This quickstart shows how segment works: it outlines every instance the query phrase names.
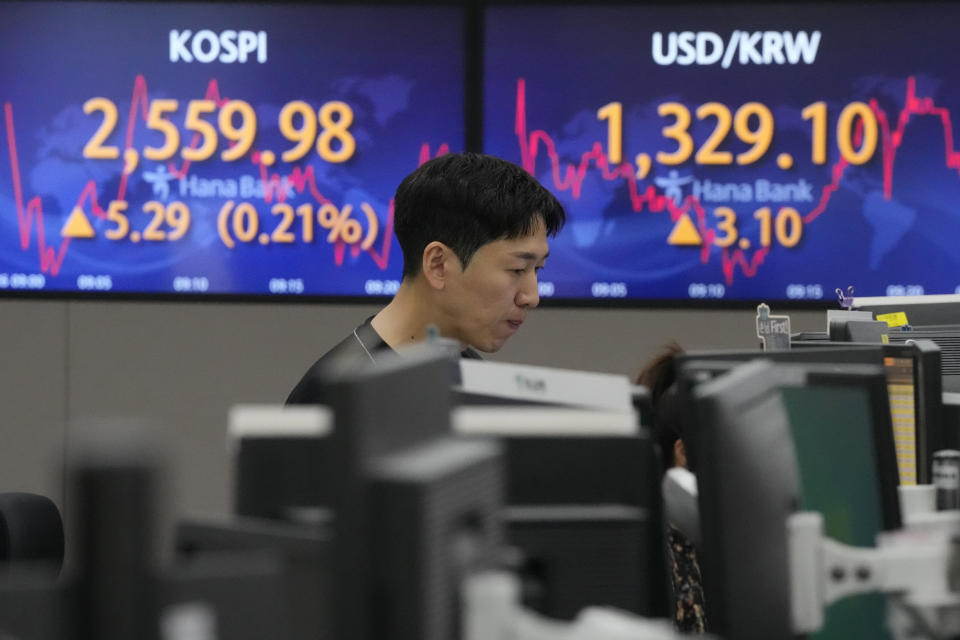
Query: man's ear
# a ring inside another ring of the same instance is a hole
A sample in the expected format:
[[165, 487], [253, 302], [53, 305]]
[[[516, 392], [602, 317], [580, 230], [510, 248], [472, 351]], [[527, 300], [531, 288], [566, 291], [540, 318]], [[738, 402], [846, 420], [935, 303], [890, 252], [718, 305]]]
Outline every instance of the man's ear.
[[422, 259], [422, 272], [428, 284], [435, 289], [442, 290], [451, 276], [458, 272], [460, 268], [460, 261], [450, 247], [439, 241], [433, 241], [425, 247]]

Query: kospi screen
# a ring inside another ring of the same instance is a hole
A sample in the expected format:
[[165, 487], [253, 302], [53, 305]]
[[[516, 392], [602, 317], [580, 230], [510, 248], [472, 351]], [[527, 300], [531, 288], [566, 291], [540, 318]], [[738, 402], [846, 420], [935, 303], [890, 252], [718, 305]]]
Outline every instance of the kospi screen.
[[220, 3], [102, 3], [4, 2], [0, 4], [0, 94], [0, 293], [29, 290], [141, 294], [266, 294], [352, 296], [392, 294], [398, 284], [402, 258], [392, 232], [392, 198], [399, 181], [427, 158], [464, 147], [463, 12], [454, 7]]
[[960, 293], [960, 210], [960, 154], [953, 126], [960, 112], [960, 83], [955, 70], [960, 51], [960, 5], [919, 4], [678, 5], [497, 7], [487, 10], [484, 28], [484, 149], [521, 164], [554, 192], [568, 210], [568, 225], [552, 244], [540, 295], [568, 299], [683, 300], [820, 300], [853, 286], [856, 295]]

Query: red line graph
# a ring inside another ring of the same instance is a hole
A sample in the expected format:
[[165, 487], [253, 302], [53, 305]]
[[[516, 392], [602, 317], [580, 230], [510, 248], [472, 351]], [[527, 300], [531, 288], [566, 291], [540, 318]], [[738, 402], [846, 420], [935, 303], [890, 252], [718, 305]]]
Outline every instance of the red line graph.
[[889, 200], [892, 194], [893, 166], [897, 151], [902, 143], [905, 129], [913, 115], [932, 115], [940, 118], [944, 132], [945, 167], [956, 170], [960, 176], [960, 154], [954, 146], [953, 129], [950, 111], [946, 108], [937, 106], [931, 97], [917, 97], [915, 78], [911, 76], [907, 80], [905, 105], [897, 120], [897, 129], [891, 132], [886, 115], [878, 106], [875, 98], [868, 103], [876, 115], [881, 127], [883, 138], [883, 147], [884, 195]]
[[[517, 80], [515, 131], [519, 144], [522, 166], [534, 176], [541, 146], [549, 161], [554, 188], [563, 191], [569, 190], [574, 199], [579, 199], [584, 179], [593, 166], [606, 181], [621, 181], [626, 183], [632, 208], [637, 213], [645, 208], [652, 213], [668, 211], [672, 223], [676, 223], [683, 215], [693, 213], [702, 239], [700, 258], [702, 264], [708, 264], [716, 233], [706, 225], [706, 210], [694, 195], [688, 195], [679, 206], [670, 198], [658, 193], [653, 185], [649, 185], [641, 192], [635, 168], [627, 161], [611, 167], [600, 141], [595, 142], [590, 150], [583, 152], [578, 162], [564, 163], [560, 158], [555, 142], [544, 129], [528, 130], [525, 78]], [[887, 116], [874, 97], [867, 102], [875, 115], [881, 132], [884, 198], [892, 199], [893, 167], [897, 151], [902, 143], [906, 126], [914, 115], [932, 115], [940, 118], [944, 131], [945, 165], [960, 172], [960, 154], [954, 146], [953, 127], [949, 110], [936, 105], [931, 97], [917, 97], [915, 77], [907, 77], [904, 105], [897, 118], [897, 128], [891, 131]], [[755, 276], [771, 249], [765, 246], [748, 253], [741, 249], [722, 248], [721, 253], [721, 268], [728, 286], [733, 283], [737, 268], [748, 278]], [[805, 224], [815, 221], [825, 210], [850, 164], [841, 157], [830, 169], [831, 181], [822, 188], [819, 202], [802, 217]], [[862, 121], [854, 132], [854, 143], [859, 145], [862, 135]]]
[[5, 103], [4, 110], [13, 183], [21, 249], [25, 251], [29, 249], [31, 230], [35, 223], [37, 230], [37, 243], [41, 270], [45, 272], [49, 271], [55, 275], [59, 270], [69, 245], [69, 239], [64, 239], [58, 250], [48, 246], [46, 242], [42, 204], [39, 196], [35, 196], [24, 206], [18, 158], [14, 133], [12, 108], [9, 103]]
[[[23, 191], [15, 133], [13, 106], [8, 102], [3, 104], [21, 250], [29, 250], [31, 237], [35, 229], [41, 271], [52, 276], [58, 275], [70, 244], [70, 238], [62, 238], [59, 247], [48, 245], [41, 196], [34, 196], [24, 205]], [[268, 168], [261, 161], [260, 151], [252, 150], [249, 161], [259, 168], [265, 202], [269, 204], [275, 199], [281, 203], [287, 198], [283, 184], [291, 184], [298, 194], [308, 192], [320, 205], [331, 202], [320, 191], [313, 166], [293, 167], [289, 174], [268, 174]], [[135, 148], [133, 142], [137, 124], [141, 122], [146, 123], [148, 117], [149, 95], [146, 79], [138, 74], [134, 81], [123, 149], [120, 158], [126, 157], [126, 150]], [[365, 251], [382, 271], [388, 267], [393, 228], [394, 206], [391, 198], [382, 234], [381, 250], [371, 247]], [[107, 219], [106, 211], [101, 205], [95, 180], [91, 179], [82, 188], [75, 206], [101, 219]], [[203, 99], [215, 101], [218, 106], [223, 106], [230, 99], [221, 96], [217, 79], [210, 79]], [[174, 178], [184, 178], [188, 175], [191, 162], [185, 159], [178, 169], [171, 160], [166, 166]], [[341, 239], [334, 244], [334, 259], [336, 267], [342, 266], [347, 245]], [[115, 200], [124, 200], [126, 193], [129, 174], [122, 171]], [[425, 142], [420, 148], [419, 165], [431, 158], [430, 146]], [[200, 144], [201, 136], [195, 132], [189, 148], [195, 148]], [[450, 150], [445, 142], [439, 146], [436, 155], [442, 155]], [[354, 258], [360, 254], [361, 248], [357, 245], [349, 245]]]
[[[319, 192], [313, 167], [309, 165], [305, 170], [295, 167], [287, 177], [277, 173], [270, 175], [267, 166], [262, 162], [259, 152], [255, 152], [250, 160], [259, 167], [264, 194], [264, 201], [269, 204], [275, 199], [280, 203], [286, 200], [286, 192], [283, 185], [287, 180], [299, 194], [307, 189], [319, 204], [326, 204], [331, 202]], [[369, 256], [381, 270], [385, 270], [389, 263], [389, 259], [394, 220], [394, 202], [392, 197], [388, 205], [388, 212], [382, 236], [381, 249], [378, 251], [372, 247], [366, 250]], [[432, 158], [449, 152], [449, 146], [445, 143], [441, 144], [433, 157], [428, 143], [423, 143], [420, 150], [418, 167]], [[334, 259], [337, 266], [342, 266], [347, 244], [339, 239], [334, 244]], [[350, 245], [352, 258], [356, 258], [362, 250], [358, 244]]]

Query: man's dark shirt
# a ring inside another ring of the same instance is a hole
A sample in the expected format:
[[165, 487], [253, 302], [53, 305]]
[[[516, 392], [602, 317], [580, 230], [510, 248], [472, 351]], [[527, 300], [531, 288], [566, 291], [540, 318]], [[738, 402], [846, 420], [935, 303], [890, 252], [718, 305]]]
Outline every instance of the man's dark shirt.
[[[287, 405], [304, 404], [327, 404], [324, 393], [325, 389], [326, 372], [334, 366], [340, 371], [359, 368], [376, 363], [378, 358], [387, 352], [393, 351], [372, 326], [372, 315], [313, 364], [290, 393], [286, 400]], [[479, 353], [469, 348], [461, 352], [462, 358], [480, 359]]]

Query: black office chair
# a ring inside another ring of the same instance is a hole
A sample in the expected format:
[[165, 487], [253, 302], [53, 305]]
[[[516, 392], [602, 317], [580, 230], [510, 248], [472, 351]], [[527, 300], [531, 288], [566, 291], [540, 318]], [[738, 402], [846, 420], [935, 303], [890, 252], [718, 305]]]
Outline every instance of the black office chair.
[[52, 500], [42, 495], [19, 492], [0, 493], [0, 567], [9, 567], [27, 561], [44, 561], [54, 564], [58, 572], [62, 564], [64, 553], [64, 530], [59, 510]]

